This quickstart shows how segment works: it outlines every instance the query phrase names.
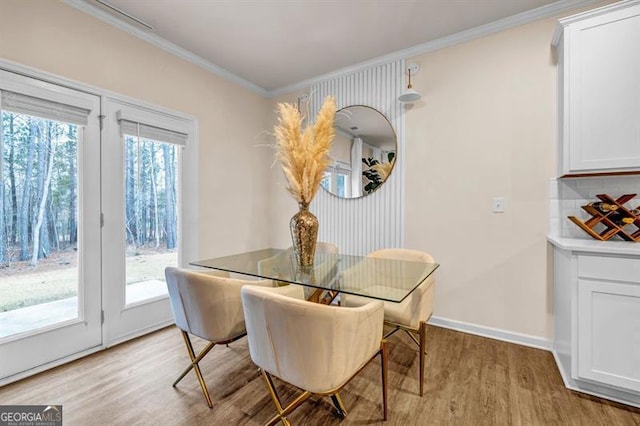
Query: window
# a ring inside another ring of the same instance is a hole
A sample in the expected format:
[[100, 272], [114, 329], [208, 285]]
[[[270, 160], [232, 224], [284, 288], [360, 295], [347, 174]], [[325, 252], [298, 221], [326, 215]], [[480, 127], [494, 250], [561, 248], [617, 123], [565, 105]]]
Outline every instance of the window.
[[167, 295], [164, 273], [166, 266], [178, 266], [178, 228], [179, 212], [178, 205], [179, 195], [178, 174], [179, 149], [185, 146], [188, 138], [187, 134], [139, 122], [135, 116], [127, 116], [126, 111], [119, 110], [117, 115], [124, 151], [124, 202], [123, 206], [125, 219], [126, 297], [126, 305], [162, 296]]

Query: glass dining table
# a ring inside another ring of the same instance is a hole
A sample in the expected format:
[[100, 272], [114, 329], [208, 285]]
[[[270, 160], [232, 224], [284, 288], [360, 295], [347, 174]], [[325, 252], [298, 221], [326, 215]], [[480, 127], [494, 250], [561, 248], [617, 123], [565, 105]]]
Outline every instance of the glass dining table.
[[[328, 253], [316, 253], [313, 266], [307, 267], [299, 267], [292, 249], [276, 249], [270, 248], [239, 254], [191, 262], [190, 265], [265, 279], [270, 279], [281, 285], [296, 284], [306, 287], [306, 293], [308, 300], [319, 303], [330, 304], [338, 294], [343, 293], [391, 302], [402, 302], [440, 266], [436, 263], [428, 263]], [[331, 397], [337, 413], [341, 418], [345, 417], [346, 411], [337, 393]]]
[[270, 279], [283, 284], [297, 284], [312, 289], [307, 292], [311, 301], [329, 303], [340, 293], [344, 293], [392, 302], [401, 302], [406, 298], [440, 266], [436, 263], [428, 263], [328, 253], [316, 253], [313, 266], [301, 268], [297, 263], [293, 250], [269, 248], [240, 254], [191, 262], [191, 265], [266, 279]]

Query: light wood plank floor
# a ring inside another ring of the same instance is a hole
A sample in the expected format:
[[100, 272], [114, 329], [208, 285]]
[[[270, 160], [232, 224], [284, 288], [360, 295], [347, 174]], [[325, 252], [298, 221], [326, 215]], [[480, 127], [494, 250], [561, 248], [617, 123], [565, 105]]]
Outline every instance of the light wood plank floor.
[[[417, 351], [405, 335], [397, 334], [389, 339], [389, 422], [382, 423], [379, 361], [372, 362], [340, 393], [349, 412], [345, 420], [336, 419], [329, 398], [316, 398], [306, 403], [289, 417], [293, 424], [316, 425], [362, 425], [366, 424], [411, 425], [640, 425], [640, 410], [565, 390], [551, 353], [435, 327], [429, 327], [425, 397], [419, 398], [417, 375], [418, 364]], [[0, 388], [0, 404], [63, 404], [64, 426], [122, 425], [261, 425], [276, 413], [264, 384], [249, 356], [246, 339], [214, 349], [201, 364], [214, 404], [213, 410], [207, 407], [194, 374], [190, 373], [175, 389], [170, 385], [187, 363], [188, 357], [178, 330], [174, 326], [18, 382]], [[295, 395], [295, 389], [278, 381], [278, 390], [287, 401]]]

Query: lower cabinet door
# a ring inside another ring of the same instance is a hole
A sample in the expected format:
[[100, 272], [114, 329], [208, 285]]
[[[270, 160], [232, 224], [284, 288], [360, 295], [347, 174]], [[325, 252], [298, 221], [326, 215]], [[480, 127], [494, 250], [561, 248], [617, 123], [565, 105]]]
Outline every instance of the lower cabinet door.
[[640, 393], [640, 283], [617, 283], [587, 279], [578, 279], [578, 378], [597, 382]]

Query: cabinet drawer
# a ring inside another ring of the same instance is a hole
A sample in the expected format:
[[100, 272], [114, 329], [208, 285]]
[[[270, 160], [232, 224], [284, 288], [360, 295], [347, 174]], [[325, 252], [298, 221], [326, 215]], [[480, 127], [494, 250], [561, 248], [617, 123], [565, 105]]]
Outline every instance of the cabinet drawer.
[[633, 283], [640, 285], [640, 258], [636, 257], [614, 257], [608, 256], [578, 255], [578, 276], [582, 278], [590, 278]]

